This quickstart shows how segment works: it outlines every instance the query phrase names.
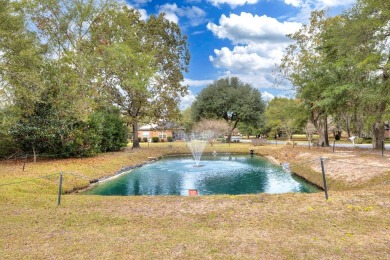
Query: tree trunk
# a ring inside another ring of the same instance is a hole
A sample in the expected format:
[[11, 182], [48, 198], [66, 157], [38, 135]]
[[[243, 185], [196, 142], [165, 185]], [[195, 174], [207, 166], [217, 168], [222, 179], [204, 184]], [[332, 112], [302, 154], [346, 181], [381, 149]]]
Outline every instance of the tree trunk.
[[136, 148], [140, 148], [140, 146], [138, 138], [138, 122], [136, 121], [132, 123], [133, 129], [133, 146], [131, 147]]
[[382, 149], [382, 143], [384, 140], [384, 135], [385, 131], [384, 122], [376, 122], [372, 127], [372, 144], [374, 149]]
[[292, 132], [288, 131], [286, 131], [287, 139], [288, 137], [288, 142], [291, 142], [292, 136]]
[[[234, 130], [236, 128], [239, 121], [239, 120], [240, 119], [236, 120], [233, 126], [229, 131], [227, 137], [227, 142], [230, 143], [231, 141], [231, 137]], [[230, 124], [229, 125], [230, 127]]]
[[[350, 129], [351, 122], [351, 118], [348, 114], [344, 114], [343, 116], [345, 120], [346, 128], [346, 130], [348, 138], [352, 137], [351, 136], [351, 127]], [[341, 135], [340, 136], [341, 138]]]
[[34, 146], [33, 148], [33, 160], [35, 164], [36, 162], [36, 151]]
[[[319, 145], [322, 146], [329, 146], [328, 130], [327, 119], [327, 115], [322, 114], [322, 116], [319, 112], [315, 111], [312, 111], [312, 122], [316, 128], [317, 131], [319, 135]], [[319, 113], [317, 115], [314, 113]]]
[[320, 144], [322, 145], [320, 146], [329, 146], [329, 140], [328, 125], [328, 120], [327, 122], [328, 117], [326, 116], [325, 116], [324, 120], [323, 124], [324, 122], [324, 142]]

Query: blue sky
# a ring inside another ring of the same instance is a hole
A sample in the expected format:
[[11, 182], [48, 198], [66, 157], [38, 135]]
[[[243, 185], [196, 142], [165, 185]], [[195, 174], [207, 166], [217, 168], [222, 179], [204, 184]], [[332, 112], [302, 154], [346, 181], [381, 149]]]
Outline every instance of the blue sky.
[[294, 32], [307, 22], [311, 11], [317, 9], [327, 9], [330, 15], [335, 15], [350, 7], [356, 0], [187, 0], [175, 1], [153, 0], [125, 0], [130, 6], [139, 10], [145, 20], [152, 14], [158, 14], [162, 12], [166, 13], [166, 18], [179, 24], [183, 34], [187, 35], [191, 57], [189, 72], [185, 74], [184, 84], [189, 85], [189, 94], [182, 99], [181, 108], [183, 109], [189, 106], [201, 90], [213, 81], [223, 77], [237, 76], [244, 82], [249, 83], [254, 87], [260, 90], [264, 100], [269, 100], [276, 96], [292, 97], [294, 94], [290, 86], [282, 86], [275, 84], [275, 77], [273, 73], [283, 54], [284, 49], [289, 45], [289, 40], [285, 35]]

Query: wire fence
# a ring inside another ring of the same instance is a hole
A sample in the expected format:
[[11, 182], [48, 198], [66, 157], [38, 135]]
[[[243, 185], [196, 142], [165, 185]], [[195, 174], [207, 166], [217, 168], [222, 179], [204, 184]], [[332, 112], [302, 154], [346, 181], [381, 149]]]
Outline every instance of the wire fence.
[[[291, 172], [291, 167], [306, 167], [315, 168], [317, 171], [319, 168], [323, 178], [323, 187], [325, 194], [327, 200], [328, 198], [328, 191], [326, 181], [326, 171], [328, 170], [324, 162], [332, 162], [343, 165], [347, 165], [345, 167], [339, 166], [343, 171], [350, 171], [357, 168], [362, 168], [369, 169], [372, 171], [385, 172], [390, 171], [390, 164], [389, 159], [381, 157], [377, 157], [370, 163], [358, 163], [355, 161], [353, 161], [355, 157], [340, 158], [325, 158], [321, 157], [308, 160], [303, 160], [299, 162], [295, 163], [282, 163], [281, 165], [285, 171]], [[34, 182], [38, 180], [47, 179], [51, 179], [55, 176], [59, 177], [58, 205], [60, 205], [61, 195], [63, 193], [62, 186], [63, 176], [70, 176], [74, 178], [82, 179], [87, 181], [90, 183], [96, 182], [97, 180], [83, 175], [78, 173], [64, 172], [58, 172], [50, 174], [22, 180], [5, 183], [0, 183], [0, 188], [13, 185], [17, 185], [28, 182]], [[215, 184], [219, 186], [225, 185], [230, 183], [228, 182], [224, 183], [221, 183]], [[330, 149], [321, 147], [320, 149], [325, 150]], [[368, 154], [373, 155], [366, 152], [362, 154]], [[23, 159], [28, 158], [27, 156], [24, 156]], [[251, 177], [247, 179], [251, 179], [256, 177]], [[376, 164], [371, 163], [375, 161]], [[23, 168], [24, 170], [25, 165], [24, 163]], [[377, 153], [373, 154], [377, 156]]]
[[38, 180], [47, 179], [51, 179], [50, 177], [56, 176], [59, 178], [59, 182], [54, 183], [58, 186], [58, 195], [57, 206], [60, 206], [61, 201], [61, 197], [64, 192], [63, 189], [63, 178], [66, 174], [67, 175], [77, 178], [82, 178], [80, 179], [86, 180], [90, 183], [92, 183], [96, 181], [96, 180], [79, 174], [67, 172], [56, 172], [58, 173], [54, 173], [42, 176], [31, 178], [26, 179], [24, 180], [16, 181], [5, 183], [0, 183], [0, 188], [10, 186], [17, 185], [29, 182], [35, 182]]

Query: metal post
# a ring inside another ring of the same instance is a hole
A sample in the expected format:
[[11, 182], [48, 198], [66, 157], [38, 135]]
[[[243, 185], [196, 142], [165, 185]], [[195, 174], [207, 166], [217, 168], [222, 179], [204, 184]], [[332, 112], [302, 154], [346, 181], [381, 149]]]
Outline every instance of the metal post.
[[322, 172], [324, 186], [325, 196], [327, 201], [328, 199], [327, 187], [325, 175], [324, 162], [323, 160], [325, 160], [321, 157], [320, 157]]
[[334, 140], [333, 145], [333, 153], [335, 149], [335, 144], [336, 140]]
[[26, 153], [25, 158], [23, 165], [23, 172], [24, 172], [27, 158], [27, 154]]
[[384, 141], [382, 141], [382, 158], [384, 155]]
[[58, 200], [58, 206], [59, 206], [61, 201], [62, 187], [63, 176], [63, 172], [60, 172], [60, 180], [59, 185]]

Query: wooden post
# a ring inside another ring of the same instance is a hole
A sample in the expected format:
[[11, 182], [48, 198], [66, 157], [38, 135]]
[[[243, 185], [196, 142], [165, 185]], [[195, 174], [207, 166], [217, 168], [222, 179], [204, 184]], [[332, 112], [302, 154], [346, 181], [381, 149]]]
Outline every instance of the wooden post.
[[382, 158], [384, 155], [384, 141], [382, 141]]
[[327, 186], [326, 181], [325, 173], [324, 164], [324, 160], [322, 157], [320, 158], [322, 171], [323, 180], [325, 195], [326, 200], [328, 200]]
[[26, 153], [25, 158], [23, 165], [23, 172], [24, 172], [27, 158], [27, 154]]
[[59, 207], [61, 202], [62, 186], [63, 176], [63, 172], [60, 172], [60, 179], [59, 184], [58, 199], [58, 205]]

